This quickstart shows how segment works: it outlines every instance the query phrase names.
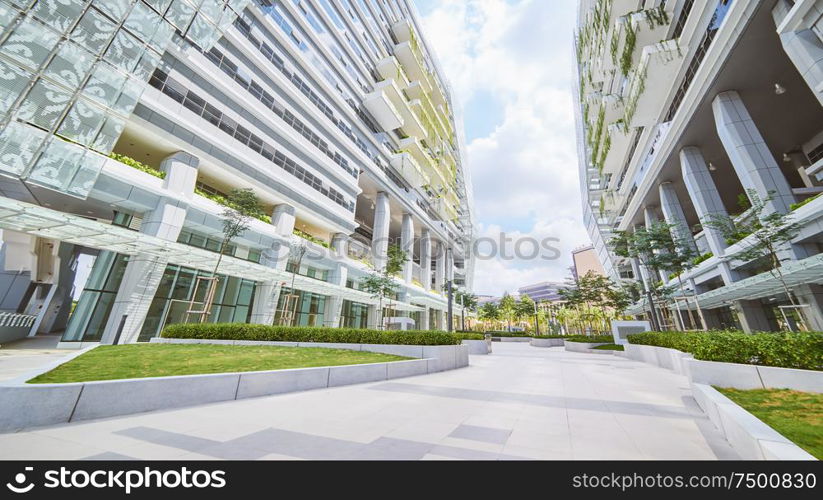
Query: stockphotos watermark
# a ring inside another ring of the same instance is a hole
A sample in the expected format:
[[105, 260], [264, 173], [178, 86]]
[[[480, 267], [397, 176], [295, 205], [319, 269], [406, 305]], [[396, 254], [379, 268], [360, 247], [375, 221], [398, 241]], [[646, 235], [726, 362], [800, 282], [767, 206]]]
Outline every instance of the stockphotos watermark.
[[25, 467], [23, 472], [16, 473], [11, 482], [6, 483], [7, 490], [16, 494], [24, 494], [40, 488], [54, 489], [78, 488], [111, 489], [122, 490], [128, 495], [134, 490], [142, 488], [189, 489], [204, 489], [208, 488], [219, 489], [226, 486], [225, 472], [221, 470], [208, 471], [202, 470], [191, 470], [186, 467], [162, 471], [146, 467], [116, 470], [72, 470], [65, 467], [44, 470], [40, 481], [36, 481], [33, 467]]
[[[459, 245], [460, 255], [466, 255], [466, 249], [475, 261], [498, 260], [511, 261], [515, 260], [528, 261], [540, 260], [545, 261], [558, 260], [562, 255], [560, 248], [561, 238], [553, 237], [536, 238], [531, 236], [513, 235], [503, 232], [496, 235], [479, 237], [473, 240], [469, 248], [464, 244]], [[395, 245], [402, 246], [402, 238], [368, 238], [363, 236], [343, 239], [336, 239], [329, 243], [312, 243], [301, 238], [294, 240], [291, 245], [277, 244], [262, 253], [262, 260], [281, 261], [285, 258], [299, 255], [303, 262], [319, 261], [332, 257], [336, 258], [351, 257], [359, 259], [371, 259], [375, 249], [385, 250], [388, 246]], [[427, 246], [430, 257], [435, 260], [446, 255], [448, 248], [434, 239], [424, 240], [418, 236], [413, 239], [410, 245], [416, 255], [420, 255]]]

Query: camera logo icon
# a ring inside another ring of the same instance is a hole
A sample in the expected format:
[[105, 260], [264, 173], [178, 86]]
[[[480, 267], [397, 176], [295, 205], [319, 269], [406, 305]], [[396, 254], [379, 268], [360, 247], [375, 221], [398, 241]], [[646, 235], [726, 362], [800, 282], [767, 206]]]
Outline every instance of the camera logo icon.
[[[7, 488], [11, 491], [18, 494], [26, 493], [30, 491], [35, 487], [34, 483], [24, 484], [28, 481], [25, 473], [17, 473], [14, 478], [15, 483], [6, 483]], [[33, 471], [33, 467], [25, 467], [25, 471], [28, 472]]]

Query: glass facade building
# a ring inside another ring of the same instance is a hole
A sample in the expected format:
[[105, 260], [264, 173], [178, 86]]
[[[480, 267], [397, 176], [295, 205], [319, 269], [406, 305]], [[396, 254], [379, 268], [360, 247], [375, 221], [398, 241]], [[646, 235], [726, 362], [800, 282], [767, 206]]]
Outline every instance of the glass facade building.
[[[0, 190], [1, 286], [7, 289], [0, 311], [36, 317], [31, 333], [62, 333], [64, 342], [124, 343], [149, 340], [170, 323], [191, 321], [217, 265], [218, 288], [209, 316], [195, 321], [375, 327], [377, 301], [357, 285], [371, 270], [383, 266], [389, 244], [401, 245], [410, 258], [399, 280], [398, 311], [420, 311], [417, 328], [444, 328], [447, 305], [439, 291], [447, 278], [469, 290], [472, 282], [473, 211], [459, 117], [455, 112], [450, 91], [409, 0], [0, 0]], [[266, 212], [224, 246], [221, 217], [232, 190], [252, 188]], [[299, 268], [290, 263], [297, 248], [305, 254]], [[88, 277], [77, 269], [89, 264]]]

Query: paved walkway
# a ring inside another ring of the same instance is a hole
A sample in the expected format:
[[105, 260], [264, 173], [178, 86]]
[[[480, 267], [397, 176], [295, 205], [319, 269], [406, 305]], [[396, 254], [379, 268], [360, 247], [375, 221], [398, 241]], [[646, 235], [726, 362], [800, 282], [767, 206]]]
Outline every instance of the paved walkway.
[[28, 432], [0, 435], [0, 459], [14, 459], [414, 459], [732, 459], [737, 457], [690, 397], [686, 379], [670, 372], [612, 355], [568, 353], [559, 348], [541, 349], [524, 344], [495, 343], [492, 356], [471, 356], [471, 368], [393, 381], [267, 397], [38, 429]]
[[0, 345], [0, 381], [13, 379], [58, 360], [72, 352], [67, 350], [58, 350], [56, 347], [60, 339], [60, 335], [37, 335], [37, 336], [6, 343]]

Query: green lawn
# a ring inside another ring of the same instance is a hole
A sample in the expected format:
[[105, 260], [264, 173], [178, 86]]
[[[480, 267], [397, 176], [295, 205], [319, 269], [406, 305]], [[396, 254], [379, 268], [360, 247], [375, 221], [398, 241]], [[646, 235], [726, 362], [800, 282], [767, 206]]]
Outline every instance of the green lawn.
[[809, 393], [787, 390], [762, 389], [756, 390], [743, 390], [716, 388], [723, 394], [808, 452], [818, 459], [823, 461], [823, 394]]
[[623, 351], [624, 351], [624, 346], [620, 345], [612, 344], [605, 344], [607, 345], [603, 345], [594, 347], [594, 349], [601, 350]]
[[62, 383], [182, 375], [259, 371], [311, 367], [363, 364], [405, 360], [409, 358], [385, 354], [337, 349], [257, 346], [146, 344], [134, 344], [114, 346], [100, 346], [48, 372], [31, 379], [28, 383]]

